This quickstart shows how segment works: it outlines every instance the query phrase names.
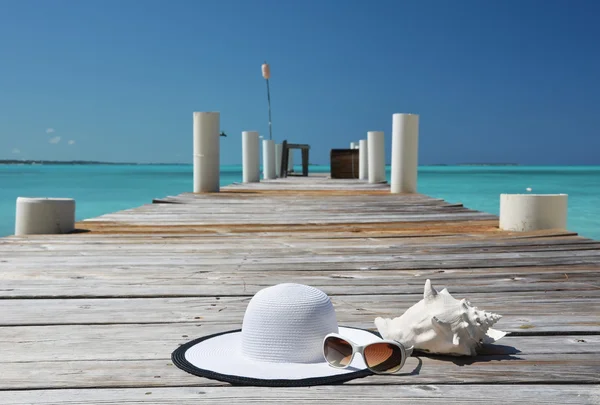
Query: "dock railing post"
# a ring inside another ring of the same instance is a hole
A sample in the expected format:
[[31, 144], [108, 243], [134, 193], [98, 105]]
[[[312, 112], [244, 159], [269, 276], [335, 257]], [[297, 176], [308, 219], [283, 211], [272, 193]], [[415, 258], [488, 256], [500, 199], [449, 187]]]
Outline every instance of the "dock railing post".
[[501, 194], [500, 199], [500, 217], [499, 226], [501, 230], [515, 231], [519, 232], [552, 229], [560, 229], [565, 230], [567, 226], [567, 218], [568, 194]]
[[260, 178], [259, 145], [259, 134], [255, 131], [242, 131], [242, 147], [243, 181], [244, 183], [259, 182]]
[[16, 201], [15, 230], [15, 235], [48, 234], [62, 234], [69, 233], [75, 230], [75, 200], [71, 198], [36, 198], [18, 197]]
[[263, 140], [263, 179], [276, 179], [275, 160], [276, 160], [275, 153], [275, 142], [272, 140]]
[[385, 160], [384, 137], [384, 132], [380, 131], [368, 131], [368, 177], [369, 183], [380, 183], [386, 181], [385, 172]]
[[398, 113], [393, 115], [392, 146], [391, 155], [391, 193], [417, 193], [418, 154], [419, 116], [415, 114], [402, 114]]
[[359, 143], [359, 180], [368, 180], [368, 140], [360, 140]]
[[220, 188], [220, 112], [193, 112], [193, 189], [194, 193], [207, 192], [218, 192]]

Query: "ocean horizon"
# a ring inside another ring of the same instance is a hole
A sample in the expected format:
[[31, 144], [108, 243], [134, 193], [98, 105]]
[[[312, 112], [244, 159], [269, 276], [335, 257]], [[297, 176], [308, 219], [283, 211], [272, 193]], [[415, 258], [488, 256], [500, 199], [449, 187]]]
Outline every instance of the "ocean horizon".
[[[82, 220], [151, 203], [152, 199], [192, 191], [192, 164], [113, 164], [60, 164], [40, 165], [0, 164], [0, 237], [14, 234], [15, 206], [17, 197], [67, 197], [76, 199], [76, 220]], [[600, 240], [600, 166], [524, 166], [509, 164], [484, 164], [480, 165], [463, 164], [459, 165], [435, 165], [419, 167], [418, 192], [454, 203], [460, 202], [469, 208], [498, 215], [500, 193], [525, 193], [528, 187], [532, 193], [564, 193], [569, 194], [568, 229], [583, 236]], [[221, 186], [242, 181], [242, 165], [221, 166]], [[329, 165], [310, 165], [310, 172], [329, 173]], [[388, 182], [390, 178], [390, 169], [387, 165], [386, 172]]]

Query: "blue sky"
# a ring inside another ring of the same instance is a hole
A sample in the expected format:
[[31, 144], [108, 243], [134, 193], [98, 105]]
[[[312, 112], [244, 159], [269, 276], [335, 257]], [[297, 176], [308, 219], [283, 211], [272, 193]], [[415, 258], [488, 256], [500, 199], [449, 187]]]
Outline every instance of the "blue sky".
[[328, 164], [329, 151], [366, 137], [367, 130], [385, 130], [388, 157], [393, 112], [420, 113], [420, 163], [515, 162], [526, 164], [600, 164], [600, 51], [599, 2], [579, 0], [429, 1], [296, 1], [288, 0], [216, 1], [88, 0], [84, 1], [0, 0], [0, 158], [71, 159], [147, 162], [192, 162], [192, 111], [221, 111], [221, 127], [230, 137], [222, 139], [222, 164], [241, 162], [241, 130], [255, 130], [268, 136], [266, 88], [259, 69], [264, 59], [270, 63], [274, 139], [311, 144], [312, 163]]

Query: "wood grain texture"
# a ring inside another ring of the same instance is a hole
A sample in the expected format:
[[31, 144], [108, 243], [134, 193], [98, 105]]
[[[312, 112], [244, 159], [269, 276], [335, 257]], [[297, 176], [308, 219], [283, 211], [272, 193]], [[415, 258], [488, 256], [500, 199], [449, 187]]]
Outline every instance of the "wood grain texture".
[[[13, 362], [16, 357], [19, 362], [101, 360], [111, 361], [126, 360], [169, 360], [171, 352], [180, 345], [198, 337], [242, 328], [241, 321], [228, 323], [207, 322], [198, 319], [195, 323], [133, 324], [89, 325], [85, 324], [71, 325], [67, 328], [61, 325], [39, 326], [21, 326], [0, 328], [0, 352], [13, 354], [0, 360], [1, 364]], [[600, 335], [516, 336], [509, 336], [494, 344], [484, 345], [478, 352], [483, 356], [538, 355], [548, 354], [566, 359], [572, 354], [588, 354], [593, 357], [600, 357]], [[361, 322], [348, 322], [341, 324], [352, 326], [362, 326], [374, 329], [373, 321]], [[561, 353], [555, 353], [555, 347], [561, 347]], [[463, 362], [468, 363], [472, 360], [464, 358]]]
[[[555, 383], [600, 384], [600, 356], [592, 356], [588, 354], [551, 354], [529, 355], [478, 356], [476, 360], [469, 361], [419, 356], [409, 358], [400, 373], [393, 375], [375, 375], [347, 382], [348, 385], [365, 385], [440, 384], [448, 383], [461, 384], [498, 383], [514, 384], [527, 383]], [[0, 377], [0, 389], [19, 389], [141, 387], [220, 386], [229, 384], [191, 375], [180, 370], [167, 360], [133, 360], [99, 361], [78, 360], [76, 361], [47, 361], [2, 363], [2, 373]]]
[[317, 404], [348, 405], [351, 398], [353, 403], [368, 404], [407, 404], [424, 403], [432, 405], [452, 405], [470, 403], [515, 404], [529, 404], [596, 405], [600, 403], [600, 387], [593, 385], [562, 385], [558, 386], [549, 384], [531, 385], [524, 384], [520, 385], [488, 384], [476, 385], [428, 385], [387, 386], [383, 389], [367, 386], [348, 385], [299, 388], [223, 387], [200, 387], [109, 389], [77, 389], [22, 391], [6, 391], [1, 394], [3, 403], [13, 405], [56, 405], [70, 403], [85, 405], [103, 405], [117, 403], [126, 403], [132, 405], [194, 405], [199, 403], [218, 404], [242, 403], [249, 404], [279, 404], [283, 402], [290, 404]]
[[[77, 233], [66, 235], [40, 235], [0, 237], [0, 404], [52, 403], [122, 403], [261, 402], [320, 403], [327, 399], [349, 398], [364, 403], [465, 403], [464, 399], [512, 403], [598, 403], [600, 376], [600, 243], [561, 229], [519, 233], [499, 231], [497, 217], [425, 195], [391, 195], [388, 185], [313, 176], [285, 178], [251, 185], [235, 184], [224, 188], [221, 193], [187, 194], [158, 198], [158, 202], [80, 222]], [[192, 338], [240, 327], [247, 303], [259, 289], [282, 282], [296, 282], [318, 287], [331, 296], [340, 324], [372, 329], [375, 316], [396, 317], [421, 298], [426, 278], [440, 289], [446, 287], [458, 298], [468, 298], [478, 307], [504, 315], [496, 327], [513, 333], [496, 344], [484, 346], [477, 357], [461, 359], [419, 355], [410, 359], [400, 376], [370, 376], [337, 386], [290, 389], [236, 387], [186, 374], [170, 363], [170, 352]]]
[[[210, 297], [122, 299], [59, 299], [7, 300], [3, 302], [4, 317], [0, 322], [2, 326], [31, 325], [116, 324], [167, 323], [173, 322], [241, 324], [249, 296], [214, 296]], [[510, 293], [510, 302], [503, 293], [494, 294], [480, 293], [468, 297], [475, 306], [504, 315], [496, 326], [504, 330], [517, 333], [588, 332], [600, 333], [600, 291], [581, 292], [575, 295], [567, 291], [541, 293], [537, 292]], [[371, 329], [376, 316], [390, 317], [399, 316], [409, 307], [421, 299], [422, 295], [381, 296], [371, 295], [332, 296], [338, 321]]]

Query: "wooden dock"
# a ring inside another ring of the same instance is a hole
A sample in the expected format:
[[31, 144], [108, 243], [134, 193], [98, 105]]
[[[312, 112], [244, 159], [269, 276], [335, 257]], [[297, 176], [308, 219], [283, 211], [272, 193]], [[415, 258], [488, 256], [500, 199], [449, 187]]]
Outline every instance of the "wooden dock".
[[[215, 194], [187, 194], [162, 198], [151, 204], [78, 223], [78, 234], [0, 238], [0, 404], [103, 404], [288, 403], [425, 403], [430, 404], [503, 403], [600, 404], [600, 243], [560, 230], [525, 233], [500, 232], [497, 217], [423, 195], [391, 195], [386, 185], [371, 185], [354, 180], [333, 180], [320, 177], [297, 177], [248, 185], [232, 185]], [[438, 290], [446, 286], [455, 297], [468, 297], [475, 306], [504, 315], [497, 328], [512, 333], [474, 358], [449, 358], [419, 355], [410, 358], [400, 375], [359, 378], [342, 385], [301, 388], [238, 387], [189, 375], [171, 364], [170, 355], [177, 346], [196, 337], [240, 327], [247, 301], [261, 288], [283, 282], [296, 282], [318, 287], [331, 296], [340, 324], [374, 329], [375, 316], [395, 317], [422, 298], [423, 284], [428, 277]]]

